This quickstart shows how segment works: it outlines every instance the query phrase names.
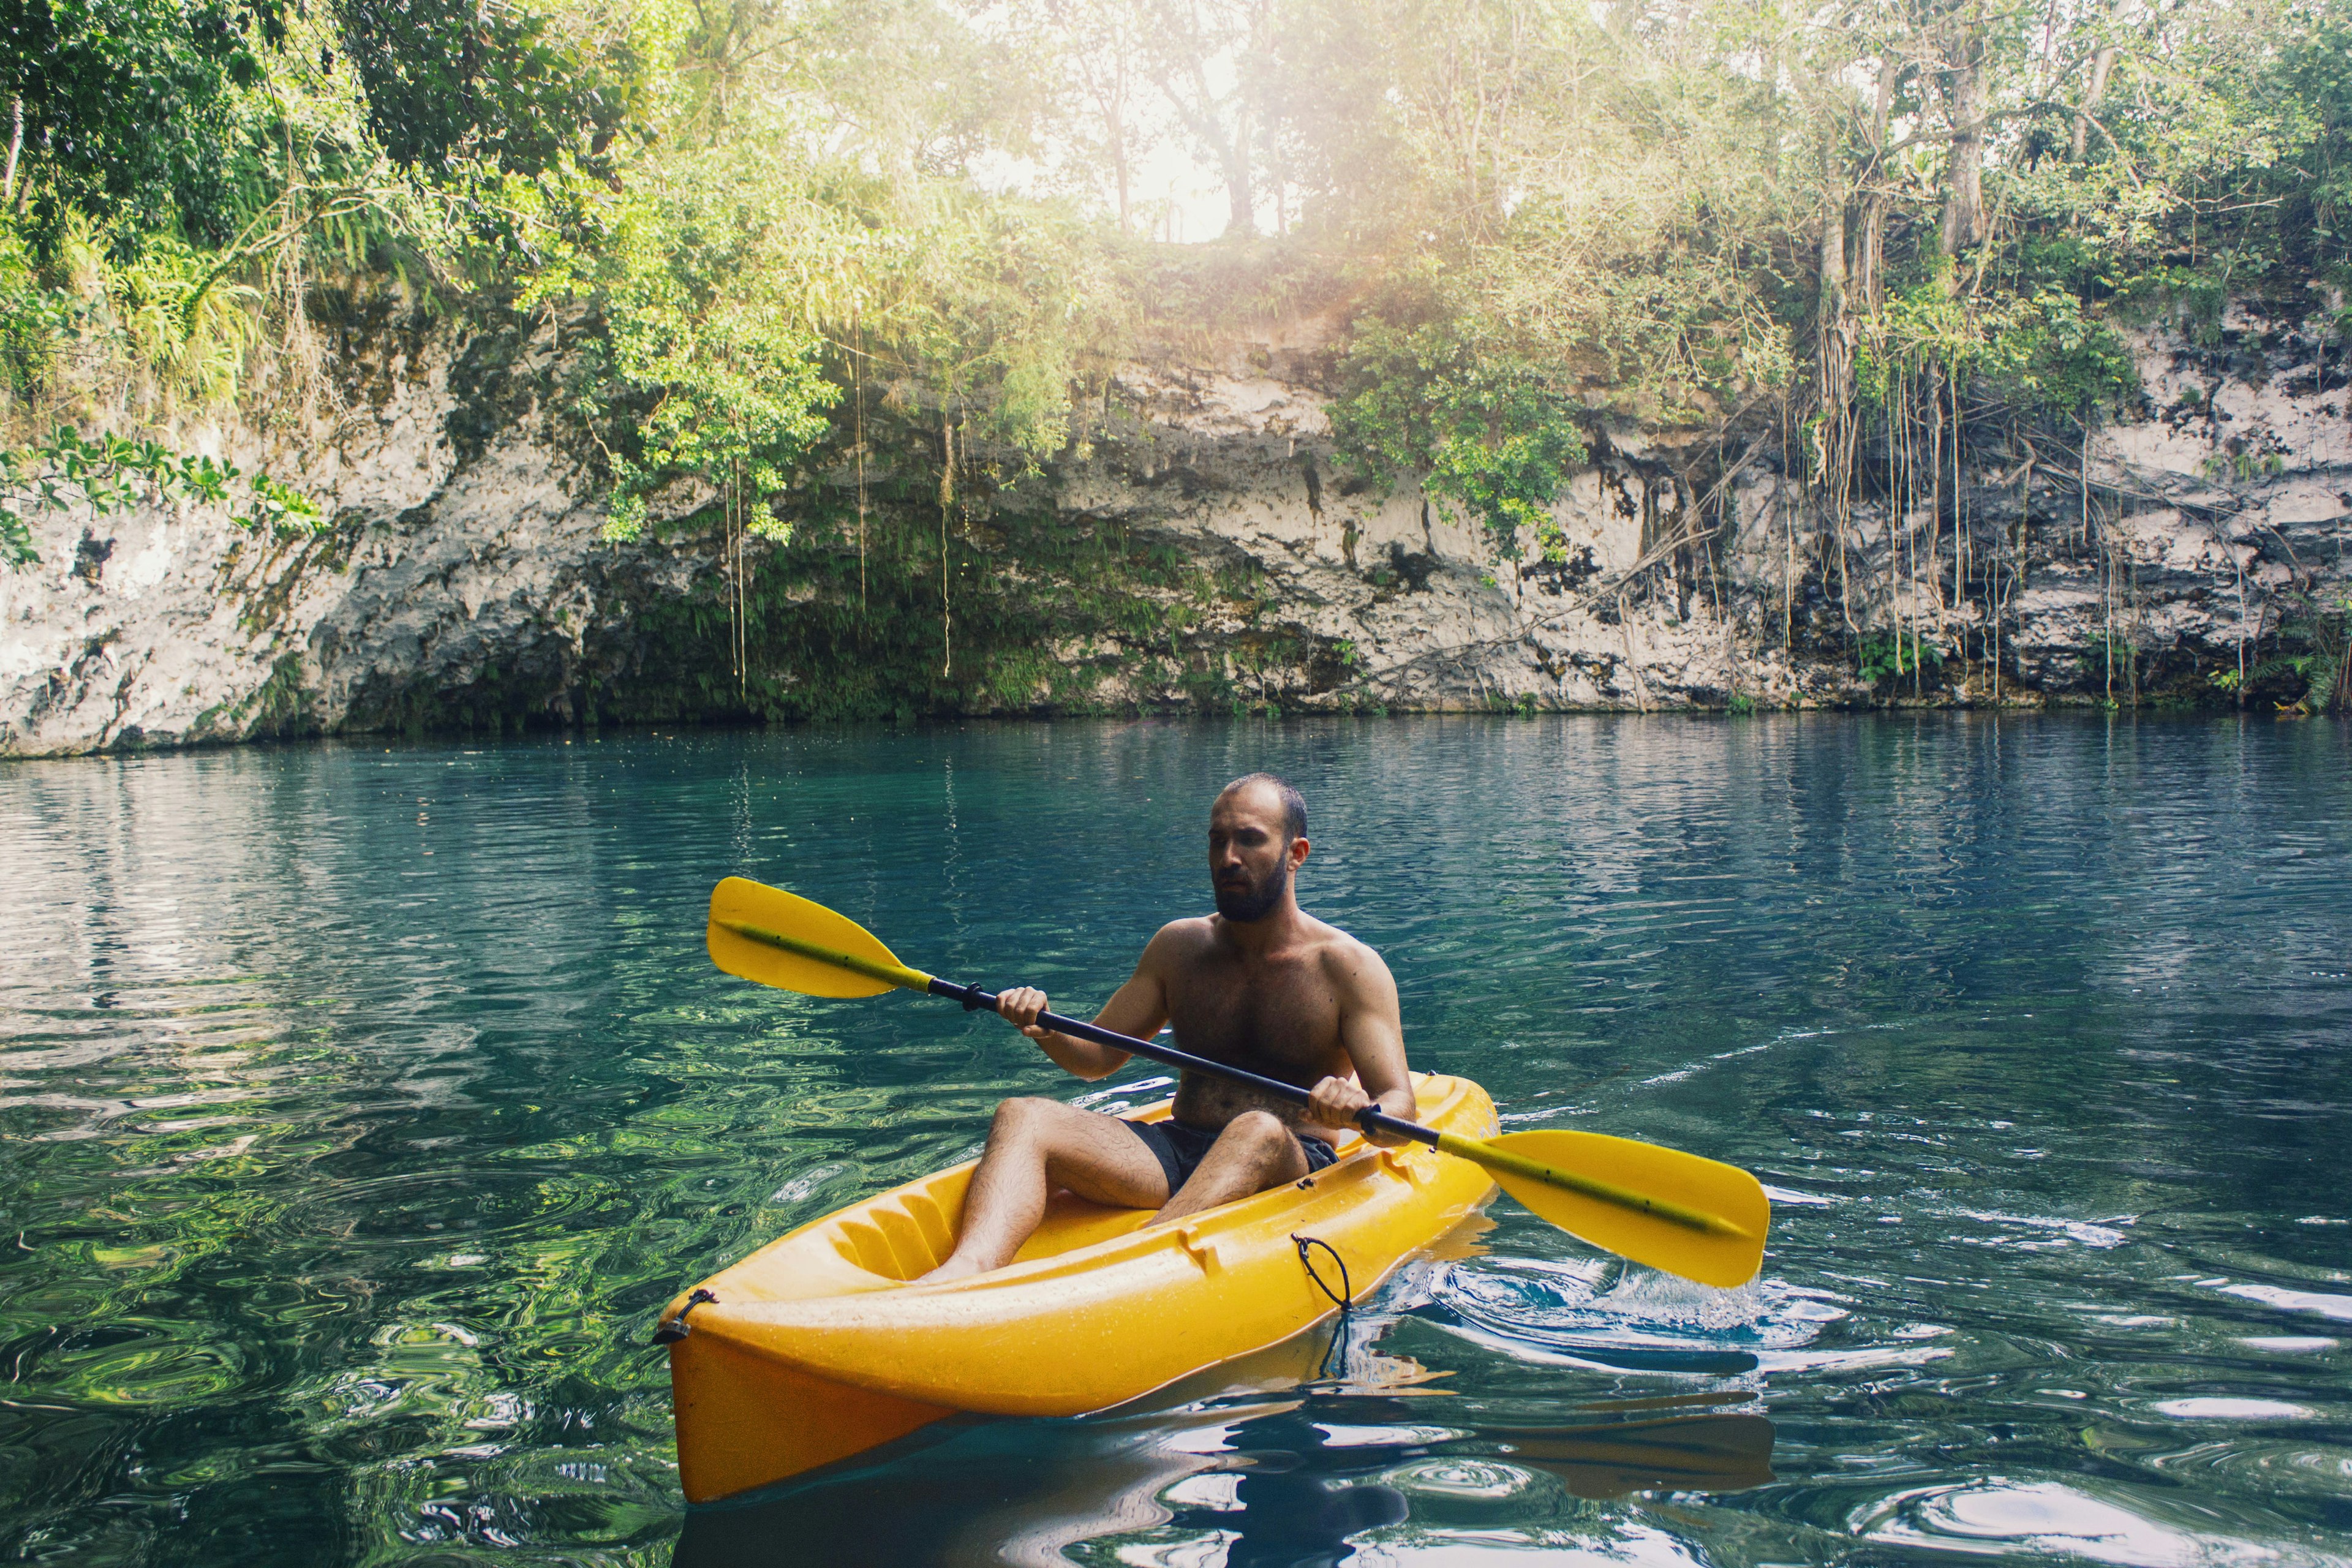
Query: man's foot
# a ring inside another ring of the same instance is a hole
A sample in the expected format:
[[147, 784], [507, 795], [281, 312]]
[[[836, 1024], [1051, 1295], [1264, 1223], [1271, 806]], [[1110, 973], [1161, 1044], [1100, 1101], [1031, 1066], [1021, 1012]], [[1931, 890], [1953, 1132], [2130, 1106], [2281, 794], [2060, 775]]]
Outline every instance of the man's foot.
[[947, 1283], [1008, 1265], [1038, 1226], [1052, 1191], [1065, 1187], [1089, 1201], [1112, 1206], [1155, 1207], [1166, 1202], [1168, 1190], [1159, 1160], [1134, 1130], [1102, 1113], [1041, 1099], [1015, 1098], [998, 1106], [984, 1153], [970, 1181], [954, 1249], [947, 1259], [909, 1284]]
[[951, 1256], [949, 1259], [931, 1270], [908, 1282], [916, 1285], [949, 1282], [990, 1271], [978, 1262]]

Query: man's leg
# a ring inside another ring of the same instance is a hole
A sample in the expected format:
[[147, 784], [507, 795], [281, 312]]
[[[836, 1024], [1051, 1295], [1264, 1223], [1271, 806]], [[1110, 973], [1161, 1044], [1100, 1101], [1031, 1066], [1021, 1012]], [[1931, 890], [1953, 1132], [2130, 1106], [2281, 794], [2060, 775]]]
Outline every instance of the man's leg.
[[1181, 1189], [1154, 1215], [1152, 1224], [1172, 1220], [1297, 1179], [1307, 1173], [1307, 1161], [1297, 1139], [1279, 1119], [1261, 1110], [1237, 1115], [1225, 1128]]
[[1003, 1268], [1038, 1226], [1050, 1193], [1065, 1186], [1083, 1198], [1114, 1206], [1147, 1208], [1165, 1204], [1170, 1196], [1166, 1175], [1152, 1151], [1129, 1129], [1112, 1117], [1043, 1098], [1005, 1100], [995, 1113], [984, 1154], [971, 1178], [956, 1247], [947, 1260], [915, 1282], [940, 1282]]

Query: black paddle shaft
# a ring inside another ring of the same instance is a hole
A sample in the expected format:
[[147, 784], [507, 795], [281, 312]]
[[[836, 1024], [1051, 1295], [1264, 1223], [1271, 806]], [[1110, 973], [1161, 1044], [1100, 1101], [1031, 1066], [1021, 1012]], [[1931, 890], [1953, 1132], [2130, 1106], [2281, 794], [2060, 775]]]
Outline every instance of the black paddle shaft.
[[[1036, 1024], [1049, 1030], [1146, 1058], [1182, 1070], [1196, 1071], [1248, 1087], [1304, 1108], [1311, 1102], [1310, 1091], [1299, 1086], [1046, 1011], [1040, 1014]], [[1436, 1146], [1439, 1137], [1437, 1131], [1367, 1106], [1355, 1118], [1364, 1131], [1384, 1132]], [[957, 1000], [968, 1010], [996, 1010], [996, 994], [931, 976], [928, 988], [932, 994]]]

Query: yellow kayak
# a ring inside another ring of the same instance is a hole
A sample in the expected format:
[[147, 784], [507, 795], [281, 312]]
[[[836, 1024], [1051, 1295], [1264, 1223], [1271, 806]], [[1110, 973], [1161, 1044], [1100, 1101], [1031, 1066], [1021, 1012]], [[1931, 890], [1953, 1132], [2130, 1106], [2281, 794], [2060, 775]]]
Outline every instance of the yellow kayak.
[[[1483, 1169], [1418, 1144], [1386, 1151], [1343, 1133], [1337, 1163], [1311, 1177], [1162, 1226], [1145, 1228], [1146, 1211], [1107, 1208], [1057, 1194], [1037, 1232], [1003, 1269], [943, 1285], [906, 1286], [950, 1252], [973, 1162], [929, 1175], [809, 1223], [672, 1300], [661, 1319], [688, 1331], [669, 1343], [681, 1484], [689, 1502], [719, 1499], [841, 1459], [958, 1412], [1034, 1416], [1074, 1416], [1121, 1404], [1209, 1366], [1296, 1336], [1335, 1309], [1302, 1264], [1299, 1237], [1328, 1244], [1344, 1262], [1357, 1296], [1479, 1207], [1495, 1189]], [[1414, 1075], [1423, 1121], [1443, 1131], [1485, 1139], [1498, 1126], [1490, 1097], [1467, 1079]], [[1331, 1287], [1338, 1276], [1319, 1247], [1313, 1254]], [[1164, 1119], [1167, 1103], [1131, 1115]]]

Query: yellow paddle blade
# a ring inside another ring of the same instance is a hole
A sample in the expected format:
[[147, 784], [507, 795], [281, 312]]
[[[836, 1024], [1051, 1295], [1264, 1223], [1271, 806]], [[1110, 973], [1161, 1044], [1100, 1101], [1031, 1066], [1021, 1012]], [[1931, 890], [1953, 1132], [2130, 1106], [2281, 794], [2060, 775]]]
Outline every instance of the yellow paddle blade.
[[1443, 1135], [1438, 1147], [1486, 1167], [1507, 1194], [1538, 1215], [1591, 1245], [1671, 1274], [1718, 1288], [1738, 1287], [1757, 1277], [1769, 1221], [1769, 1204], [1757, 1178], [1738, 1167], [1686, 1152], [1603, 1134], [1559, 1130], [1511, 1132], [1486, 1142]]
[[710, 901], [707, 939], [710, 958], [727, 973], [770, 986], [831, 999], [866, 997], [898, 987], [923, 989], [930, 977], [902, 964], [878, 939], [847, 918], [811, 900], [749, 879], [730, 877], [715, 886]]

